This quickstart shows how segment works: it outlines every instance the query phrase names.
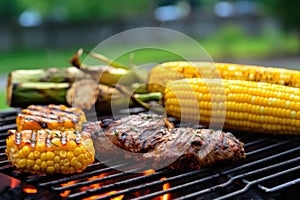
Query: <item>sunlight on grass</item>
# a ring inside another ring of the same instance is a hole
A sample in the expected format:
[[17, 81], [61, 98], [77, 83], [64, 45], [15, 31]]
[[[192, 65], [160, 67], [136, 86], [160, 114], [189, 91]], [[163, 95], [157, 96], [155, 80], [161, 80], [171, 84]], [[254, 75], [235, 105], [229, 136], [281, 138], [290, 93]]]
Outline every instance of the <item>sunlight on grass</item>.
[[5, 109], [10, 107], [6, 104], [6, 94], [5, 90], [0, 90], [0, 109]]

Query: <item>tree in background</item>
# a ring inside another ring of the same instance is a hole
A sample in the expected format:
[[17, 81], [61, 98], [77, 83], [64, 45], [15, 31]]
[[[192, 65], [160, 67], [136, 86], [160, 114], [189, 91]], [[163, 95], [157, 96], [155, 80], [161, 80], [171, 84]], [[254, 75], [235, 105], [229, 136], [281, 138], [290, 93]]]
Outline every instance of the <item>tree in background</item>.
[[60, 0], [42, 1], [22, 0], [0, 0], [0, 22], [2, 18], [3, 19], [11, 21], [17, 19], [20, 14], [25, 11], [32, 11], [39, 14], [43, 20], [50, 21], [68, 21], [75, 22], [88, 20], [90, 21], [94, 20], [103, 21], [111, 21], [121, 19], [127, 19], [141, 17], [150, 10], [152, 5], [150, 1], [130, 0], [131, 1], [115, 0], [114, 1], [108, 0], [98, 0], [94, 1], [78, 0]]
[[300, 14], [299, 10], [300, 6], [300, 1], [298, 0], [288, 0], [290, 1], [282, 0], [260, 0], [262, 1], [257, 1], [262, 3], [267, 11], [268, 12], [278, 19], [284, 29], [289, 31], [293, 31], [297, 33], [299, 43], [298, 48], [298, 52], [300, 55]]

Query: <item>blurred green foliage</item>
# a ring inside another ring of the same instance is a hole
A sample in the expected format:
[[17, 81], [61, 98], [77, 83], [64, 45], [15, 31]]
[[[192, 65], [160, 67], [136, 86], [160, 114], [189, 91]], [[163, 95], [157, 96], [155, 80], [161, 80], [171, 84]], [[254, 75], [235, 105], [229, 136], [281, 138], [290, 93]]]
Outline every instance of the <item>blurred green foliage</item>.
[[276, 17], [281, 23], [283, 27], [288, 29], [297, 30], [300, 34], [300, 14], [299, 10], [300, 6], [300, 1], [298, 0], [288, 0], [290, 1], [282, 0], [261, 0], [257, 2], [261, 2], [265, 7], [266, 12], [267, 11]]
[[135, 17], [140, 14], [145, 13], [150, 10], [152, 4], [151, 1], [132, 0], [128, 1], [118, 0], [97, 0], [93, 1], [79, 0], [59, 0], [43, 1], [21, 0], [0, 0], [0, 17], [6, 17], [6, 20], [11, 19], [16, 19], [24, 11], [28, 10], [36, 12], [41, 15], [43, 19], [49, 20], [70, 21], [98, 20], [106, 21], [107, 20], [126, 19], [134, 16]]

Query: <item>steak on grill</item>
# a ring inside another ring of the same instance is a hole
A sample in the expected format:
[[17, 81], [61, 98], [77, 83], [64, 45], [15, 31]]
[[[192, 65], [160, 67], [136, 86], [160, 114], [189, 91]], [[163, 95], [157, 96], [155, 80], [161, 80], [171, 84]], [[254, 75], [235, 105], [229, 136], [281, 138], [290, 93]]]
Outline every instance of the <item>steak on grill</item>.
[[231, 133], [206, 129], [184, 128], [170, 128], [164, 125], [169, 124], [162, 116], [154, 114], [148, 114], [142, 113], [142, 114], [126, 116], [118, 120], [113, 121], [106, 127], [101, 128], [98, 122], [89, 122], [84, 126], [84, 130], [92, 132], [94, 136], [94, 142], [96, 153], [96, 159], [98, 154], [102, 157], [104, 155], [122, 157], [139, 161], [148, 162], [152, 168], [159, 168], [167, 166], [173, 169], [198, 169], [220, 161], [236, 160], [245, 157], [244, 144], [234, 137]]

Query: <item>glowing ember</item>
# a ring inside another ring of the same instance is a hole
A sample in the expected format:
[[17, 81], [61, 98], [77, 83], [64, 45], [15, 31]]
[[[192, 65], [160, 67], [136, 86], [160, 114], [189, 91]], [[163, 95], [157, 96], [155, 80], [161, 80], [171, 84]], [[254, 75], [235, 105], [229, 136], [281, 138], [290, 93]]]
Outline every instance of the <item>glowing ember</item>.
[[[92, 197], [85, 198], [82, 200], [92, 200], [107, 196], [108, 195], [114, 194], [118, 191], [112, 191], [108, 192], [104, 194], [91, 196]], [[113, 198], [110, 199], [113, 200], [122, 200], [124, 196], [125, 195], [121, 195]]]
[[144, 173], [144, 175], [148, 175], [156, 173], [155, 172], [155, 170], [151, 169], [147, 170], [145, 170]]
[[20, 185], [20, 181], [16, 179], [12, 178], [11, 181], [10, 186], [11, 188], [15, 188], [15, 187]]
[[24, 190], [22, 191], [28, 194], [33, 194], [37, 193], [37, 188], [36, 188], [33, 186], [27, 186], [22, 189], [22, 190]]
[[[169, 193], [162, 195], [160, 198], [160, 200], [170, 200], [171, 198], [170, 194]], [[163, 190], [168, 190], [170, 188], [170, 184], [169, 183], [165, 183], [163, 186]], [[165, 176], [164, 178], [159, 179], [161, 180], [166, 180]]]
[[[107, 196], [108, 195], [114, 194], [118, 191], [109, 191], [111, 192], [103, 193], [105, 194], [94, 195], [90, 197], [82, 199], [85, 200], [92, 200]], [[80, 188], [80, 191], [85, 191], [91, 189], [99, 188], [103, 185], [100, 183], [95, 183], [88, 186], [85, 186]], [[102, 173], [102, 174], [88, 178], [88, 179], [86, 180], [91, 181], [99, 179], [103, 178], [107, 175], [104, 173]], [[73, 185], [77, 183], [77, 181], [70, 181], [70, 182], [62, 184], [60, 185], [64, 187], [66, 186]], [[60, 196], [63, 197], [67, 197], [70, 193], [71, 191], [69, 190], [67, 190], [62, 193], [60, 193]], [[110, 199], [113, 200], [122, 200], [124, 196], [125, 195], [121, 195], [113, 198]]]
[[[62, 197], [66, 197], [70, 194], [70, 190], [67, 190], [62, 193], [60, 193], [61, 198]], [[70, 181], [70, 182], [62, 184], [60, 185], [63, 186], [67, 186], [72, 185], [76, 183], [76, 181]]]

